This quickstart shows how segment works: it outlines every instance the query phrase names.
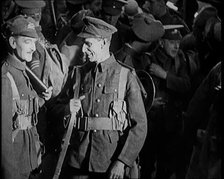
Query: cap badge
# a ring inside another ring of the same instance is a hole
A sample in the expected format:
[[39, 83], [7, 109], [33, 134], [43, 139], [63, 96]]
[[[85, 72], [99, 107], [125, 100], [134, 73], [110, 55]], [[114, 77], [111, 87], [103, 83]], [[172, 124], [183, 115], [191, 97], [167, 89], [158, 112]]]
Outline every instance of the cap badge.
[[35, 30], [35, 26], [34, 23], [29, 22], [27, 26], [28, 30], [29, 29]]

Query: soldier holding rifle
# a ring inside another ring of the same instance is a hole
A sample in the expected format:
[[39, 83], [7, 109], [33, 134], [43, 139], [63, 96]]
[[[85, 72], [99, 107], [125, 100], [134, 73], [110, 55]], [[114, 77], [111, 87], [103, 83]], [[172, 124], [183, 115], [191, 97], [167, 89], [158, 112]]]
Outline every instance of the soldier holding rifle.
[[147, 129], [147, 123], [146, 114], [141, 94], [141, 90], [132, 69], [115, 60], [114, 56], [109, 51], [111, 37], [113, 33], [117, 31], [115, 27], [99, 19], [88, 16], [83, 19], [85, 25], [79, 36], [83, 38], [84, 42], [82, 49], [84, 56], [88, 62], [82, 66], [72, 68], [68, 76], [67, 82], [58, 98], [56, 103], [51, 110], [56, 117], [63, 117], [75, 112], [79, 111], [75, 123], [70, 141], [70, 145], [67, 152], [67, 158], [64, 170], [62, 170], [61, 178], [71, 179], [80, 178], [106, 178], [115, 179], [129, 177], [125, 174], [131, 175], [127, 172], [132, 168], [145, 140]]

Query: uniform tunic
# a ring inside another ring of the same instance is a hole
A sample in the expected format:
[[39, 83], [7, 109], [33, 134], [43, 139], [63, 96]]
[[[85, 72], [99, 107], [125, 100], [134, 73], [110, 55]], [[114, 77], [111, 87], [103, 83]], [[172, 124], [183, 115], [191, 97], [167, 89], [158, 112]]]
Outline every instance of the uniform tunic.
[[[131, 124], [129, 130], [122, 133], [116, 130], [101, 130], [81, 131], [73, 128], [73, 133], [70, 141], [71, 145], [68, 153], [69, 159], [68, 161], [71, 166], [89, 171], [98, 172], [106, 172], [112, 161], [119, 160], [131, 167], [143, 145], [146, 136], [147, 126], [146, 114], [141, 94], [142, 93], [135, 77], [129, 70], [127, 80], [127, 84], [125, 94], [125, 99], [127, 106], [127, 111], [128, 111]], [[116, 61], [113, 55], [111, 57], [95, 66], [93, 63], [88, 63], [80, 68], [81, 74], [81, 82], [79, 96], [85, 95], [85, 99], [82, 100], [82, 107], [84, 116], [93, 117], [109, 117], [109, 110], [112, 103], [117, 98], [118, 92], [119, 76], [122, 65]], [[69, 81], [65, 86], [65, 90], [62, 91], [61, 97], [59, 97], [58, 101], [63, 101], [67, 96], [70, 100], [73, 96], [71, 91], [74, 85], [75, 77], [73, 77], [73, 82]], [[69, 109], [68, 103], [63, 105], [58, 103], [52, 110], [58, 117], [60, 112], [64, 116], [68, 113]], [[75, 67], [69, 76], [75, 73]]]
[[[32, 120], [35, 124], [37, 119], [35, 117], [37, 112], [36, 108], [37, 103], [34, 102], [37, 95], [31, 86], [25, 71], [25, 65], [13, 56], [9, 55], [6, 60], [2, 66], [2, 75], [1, 79], [2, 83], [2, 108], [1, 106], [2, 116], [1, 120], [2, 128], [2, 167], [4, 167], [3, 176], [8, 179], [13, 178], [19, 179], [16, 174], [20, 173], [20, 175], [27, 174], [27, 175], [38, 166], [36, 145], [39, 141], [39, 137], [34, 124], [30, 129], [20, 130], [12, 142], [13, 121], [16, 117], [18, 113], [18, 106], [16, 110], [13, 106], [13, 96], [11, 83], [6, 75], [7, 71], [11, 74], [14, 80], [18, 90], [20, 98], [19, 103], [16, 103], [17, 106], [21, 104], [21, 108], [22, 112], [25, 112], [27, 116], [31, 116], [31, 118], [36, 120]], [[5, 171], [11, 171], [10, 173], [4, 173]]]

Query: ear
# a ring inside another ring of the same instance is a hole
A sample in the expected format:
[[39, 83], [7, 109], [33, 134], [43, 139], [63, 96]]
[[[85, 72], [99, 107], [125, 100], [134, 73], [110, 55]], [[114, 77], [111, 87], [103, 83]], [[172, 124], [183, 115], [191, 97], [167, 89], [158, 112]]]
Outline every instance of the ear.
[[159, 44], [163, 49], [164, 45], [164, 40], [162, 39], [159, 40]]
[[104, 38], [101, 42], [101, 49], [104, 48], [104, 47], [106, 43], [106, 39]]
[[12, 49], [16, 49], [16, 41], [15, 37], [11, 36], [9, 38], [9, 43]]

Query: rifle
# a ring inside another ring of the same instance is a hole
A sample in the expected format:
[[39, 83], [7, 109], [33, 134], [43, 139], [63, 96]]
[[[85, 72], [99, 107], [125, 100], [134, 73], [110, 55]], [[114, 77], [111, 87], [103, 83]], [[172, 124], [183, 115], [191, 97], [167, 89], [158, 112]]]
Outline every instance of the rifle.
[[53, 178], [54, 179], [58, 179], [60, 175], [61, 170], [65, 156], [69, 145], [69, 143], [71, 136], [74, 124], [75, 124], [76, 118], [76, 113], [72, 113], [70, 119], [68, 128], [64, 138], [63, 139], [62, 147], [59, 155], [59, 159], [58, 159], [55, 171]]
[[38, 94], [42, 94], [41, 93], [46, 91], [47, 90], [47, 86], [32, 72], [29, 68], [30, 67], [25, 66], [26, 71], [29, 78], [33, 87]]
[[54, 2], [54, 0], [50, 0], [50, 7], [52, 14], [52, 16], [54, 24], [55, 30], [55, 34], [53, 35], [56, 35], [58, 30], [58, 26], [56, 16]]
[[[77, 112], [73, 113], [71, 113], [71, 115], [68, 127], [66, 132], [62, 140], [62, 144], [61, 149], [57, 163], [53, 178], [54, 179], [58, 179], [60, 175], [62, 166], [64, 161], [65, 156], [69, 145], [70, 140], [74, 125], [76, 121], [76, 118]], [[74, 94], [74, 98], [78, 98], [79, 93], [80, 81], [80, 74], [78, 68], [76, 68], [76, 73], [75, 77], [77, 80], [74, 86], [73, 85]]]

